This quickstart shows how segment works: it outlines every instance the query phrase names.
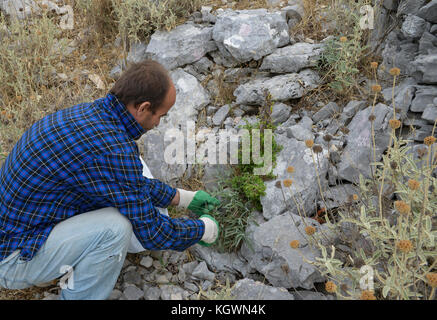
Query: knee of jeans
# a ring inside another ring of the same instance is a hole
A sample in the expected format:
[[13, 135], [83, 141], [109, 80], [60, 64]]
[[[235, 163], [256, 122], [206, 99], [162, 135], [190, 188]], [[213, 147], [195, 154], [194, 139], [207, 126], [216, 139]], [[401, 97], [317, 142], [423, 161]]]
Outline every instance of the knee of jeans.
[[124, 238], [128, 240], [129, 240], [131, 236], [133, 231], [132, 229], [132, 225], [128, 218], [123, 215], [117, 210], [117, 212], [112, 213], [107, 216], [106, 223], [105, 227], [111, 231], [111, 233], [117, 237]]

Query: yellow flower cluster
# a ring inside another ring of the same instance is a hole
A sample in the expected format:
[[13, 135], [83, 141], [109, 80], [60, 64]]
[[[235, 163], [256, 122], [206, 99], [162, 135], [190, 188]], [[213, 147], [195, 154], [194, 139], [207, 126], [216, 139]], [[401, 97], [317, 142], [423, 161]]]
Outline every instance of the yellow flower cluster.
[[396, 209], [400, 214], [407, 215], [410, 213], [411, 209], [411, 208], [405, 201], [401, 200], [397, 201], [395, 201], [394, 204]]
[[432, 286], [430, 287], [436, 288], [437, 286], [437, 273], [428, 273], [426, 276], [427, 279], [429, 284]]
[[389, 119], [389, 124], [392, 129], [398, 129], [401, 125], [401, 124], [400, 120], [395, 119], [391, 119], [390, 121]]
[[372, 92], [381, 92], [382, 89], [380, 85], [372, 85], [371, 88]]
[[311, 139], [307, 140], [305, 140], [305, 145], [309, 148], [310, 148], [314, 145], [314, 141]]
[[316, 228], [312, 226], [307, 226], [305, 229], [306, 234], [308, 235], [312, 235], [316, 232]]
[[417, 181], [413, 179], [410, 179], [408, 182], [408, 186], [411, 190], [415, 191], [413, 190], [418, 190], [420, 186], [420, 183]]
[[410, 252], [413, 248], [412, 242], [409, 240], [401, 240], [397, 242], [397, 246], [399, 250], [405, 253], [406, 253]]
[[286, 167], [288, 168], [286, 169], [288, 173], [293, 173], [294, 171], [294, 167], [292, 166], [288, 166], [290, 167]]
[[430, 146], [434, 143], [435, 143], [437, 139], [436, 138], [432, 136], [427, 136], [429, 137], [424, 138], [424, 144], [428, 146]]
[[363, 290], [365, 291], [362, 291], [360, 299], [363, 300], [376, 300], [376, 296], [375, 298], [373, 291], [367, 290]]
[[328, 293], [334, 293], [336, 291], [337, 287], [332, 281], [327, 281], [325, 284], [325, 288]]
[[399, 76], [400, 74], [400, 69], [396, 67], [392, 68], [391, 68], [389, 72], [391, 74], [389, 75], [395, 76]]
[[290, 179], [287, 179], [283, 180], [283, 185], [286, 187], [290, 187], [292, 184], [292, 180]]
[[290, 243], [290, 247], [294, 248], [292, 249], [297, 249], [299, 246], [299, 240], [292, 240]]

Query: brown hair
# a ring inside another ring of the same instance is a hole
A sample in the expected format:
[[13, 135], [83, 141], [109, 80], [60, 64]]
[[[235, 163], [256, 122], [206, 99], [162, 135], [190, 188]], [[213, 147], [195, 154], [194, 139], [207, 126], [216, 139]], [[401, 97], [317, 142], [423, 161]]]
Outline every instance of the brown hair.
[[148, 59], [137, 63], [132, 63], [129, 67], [120, 77], [109, 92], [114, 95], [126, 106], [129, 104], [134, 103], [135, 107], [140, 104], [147, 101], [151, 103], [150, 109], [153, 115], [162, 104], [170, 87], [170, 77], [165, 67], [156, 61]]

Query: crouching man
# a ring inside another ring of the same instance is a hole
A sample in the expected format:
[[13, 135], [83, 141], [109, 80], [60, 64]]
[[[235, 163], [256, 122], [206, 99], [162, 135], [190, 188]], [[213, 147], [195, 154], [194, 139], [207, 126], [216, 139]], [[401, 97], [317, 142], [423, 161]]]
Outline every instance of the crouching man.
[[[202, 190], [195, 192], [174, 188], [156, 179], [146, 177], [143, 173], [145, 166], [135, 142], [147, 131], [159, 125], [160, 118], [167, 114], [176, 101], [176, 90], [166, 69], [156, 61], [146, 60], [132, 66], [123, 73], [106, 96], [89, 103], [84, 103], [50, 114], [32, 125], [22, 136], [6, 159], [0, 170], [0, 287], [11, 289], [22, 289], [57, 279], [69, 271], [72, 276], [67, 286], [62, 286], [60, 299], [107, 299], [112, 291], [121, 270], [129, 246], [133, 239], [144, 249], [182, 251], [195, 244], [211, 245], [218, 239], [219, 227], [214, 218], [208, 214], [219, 204], [218, 200]], [[158, 208], [165, 208], [170, 205], [187, 208], [198, 215], [199, 219], [172, 218], [159, 212]]]

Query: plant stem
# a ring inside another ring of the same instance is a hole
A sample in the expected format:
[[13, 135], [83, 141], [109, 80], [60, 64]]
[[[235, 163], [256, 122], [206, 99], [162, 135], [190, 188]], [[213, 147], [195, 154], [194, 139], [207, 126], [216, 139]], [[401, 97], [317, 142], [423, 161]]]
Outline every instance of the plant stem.
[[428, 300], [432, 300], [436, 289], [437, 288], [433, 287], [429, 297]]

